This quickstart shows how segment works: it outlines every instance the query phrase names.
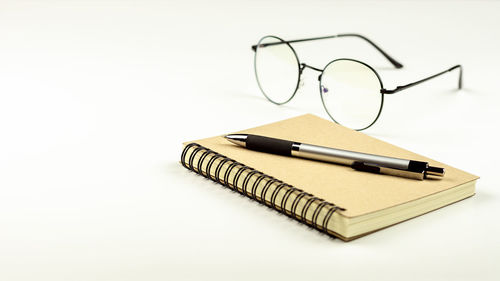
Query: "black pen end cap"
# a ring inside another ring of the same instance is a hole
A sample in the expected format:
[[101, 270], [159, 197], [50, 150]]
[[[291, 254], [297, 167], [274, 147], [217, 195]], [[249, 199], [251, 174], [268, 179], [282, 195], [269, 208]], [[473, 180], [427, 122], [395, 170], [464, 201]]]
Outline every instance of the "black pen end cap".
[[445, 169], [440, 167], [429, 166], [425, 171], [426, 177], [443, 177], [445, 173]]

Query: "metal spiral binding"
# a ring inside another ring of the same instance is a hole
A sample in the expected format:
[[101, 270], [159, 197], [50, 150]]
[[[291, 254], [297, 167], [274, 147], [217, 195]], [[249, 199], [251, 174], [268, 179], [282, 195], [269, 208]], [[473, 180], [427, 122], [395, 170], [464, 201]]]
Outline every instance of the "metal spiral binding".
[[[344, 211], [345, 209], [335, 205], [302, 190], [294, 187], [281, 181], [209, 149], [196, 143], [191, 143], [186, 145], [181, 155], [181, 163], [184, 167], [201, 175], [232, 190], [255, 200], [260, 203], [286, 215], [309, 226], [334, 237], [327, 229], [328, 223], [335, 211], [339, 210]], [[310, 222], [306, 218], [310, 208], [314, 202], [320, 202], [314, 210]], [[278, 184], [271, 194], [271, 198], [269, 203], [265, 200], [268, 190], [274, 184]], [[319, 215], [323, 208], [329, 208], [321, 224], [318, 224]], [[295, 199], [292, 201], [290, 211], [287, 211], [286, 207], [289, 199], [294, 192], [296, 194]], [[306, 197], [307, 199], [299, 215], [297, 208], [301, 200]], [[257, 195], [257, 188], [263, 181], [267, 181], [261, 190], [259, 198]], [[248, 184], [253, 177], [257, 177], [251, 188], [250, 193], [248, 190]], [[282, 197], [280, 202], [276, 202], [278, 195], [284, 188], [286, 191]], [[241, 176], [246, 171], [248, 172], [244, 178], [239, 190], [238, 185]], [[202, 153], [195, 168], [193, 163], [197, 154]], [[231, 173], [236, 167], [237, 171], [231, 182], [229, 178]], [[216, 166], [212, 177], [212, 165], [219, 159], [221, 159]], [[186, 156], [189, 150], [193, 150], [187, 162], [186, 161]], [[203, 164], [208, 157], [209, 159], [205, 170], [203, 170]], [[227, 167], [222, 177], [220, 174], [226, 164]]]

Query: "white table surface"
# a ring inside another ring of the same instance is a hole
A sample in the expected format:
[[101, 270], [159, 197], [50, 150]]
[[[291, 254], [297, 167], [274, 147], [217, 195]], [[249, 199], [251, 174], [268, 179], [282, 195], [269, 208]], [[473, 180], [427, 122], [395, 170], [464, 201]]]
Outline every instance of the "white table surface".
[[[238, 3], [231, 1], [1, 1], [0, 13], [0, 280], [254, 280], [275, 278], [293, 280], [496, 280], [500, 277], [498, 158], [500, 94], [500, 2], [463, 2], [411, 2], [251, 1]], [[308, 113], [327, 118], [318, 96], [316, 72], [305, 72], [304, 85], [293, 101], [283, 107], [270, 104], [259, 91], [253, 73], [253, 54], [249, 48], [262, 36], [272, 34], [288, 39], [345, 33], [354, 32], [368, 36], [406, 66], [396, 71], [372, 48], [360, 40], [340, 39], [296, 45], [300, 59], [321, 68], [334, 58], [349, 57], [360, 59], [376, 67], [388, 89], [410, 82], [461, 63], [464, 67], [464, 90], [456, 91], [456, 72], [387, 98], [380, 120], [365, 133], [481, 176], [474, 197], [346, 244], [328, 237], [187, 171], [179, 163], [182, 142], [218, 135]]]

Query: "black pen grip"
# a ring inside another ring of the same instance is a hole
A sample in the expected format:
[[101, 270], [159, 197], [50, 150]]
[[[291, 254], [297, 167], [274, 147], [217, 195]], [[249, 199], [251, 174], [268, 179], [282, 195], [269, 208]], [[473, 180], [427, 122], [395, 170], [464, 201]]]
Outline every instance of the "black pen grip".
[[292, 144], [295, 142], [290, 141], [273, 138], [266, 137], [262, 136], [252, 135], [248, 134], [246, 141], [246, 148], [257, 151], [275, 154], [287, 156], [291, 156]]

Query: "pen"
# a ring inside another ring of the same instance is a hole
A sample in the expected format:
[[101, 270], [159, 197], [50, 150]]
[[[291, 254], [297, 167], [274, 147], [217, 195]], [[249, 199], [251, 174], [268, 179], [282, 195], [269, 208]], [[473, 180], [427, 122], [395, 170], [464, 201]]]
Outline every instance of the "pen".
[[285, 140], [250, 134], [231, 134], [224, 136], [227, 140], [235, 144], [246, 148], [252, 150], [274, 154], [288, 156], [297, 157], [352, 166], [355, 170], [367, 172], [397, 176], [422, 180], [431, 177], [443, 177], [445, 172], [443, 168], [431, 166], [426, 162], [383, 156], [333, 148]]

